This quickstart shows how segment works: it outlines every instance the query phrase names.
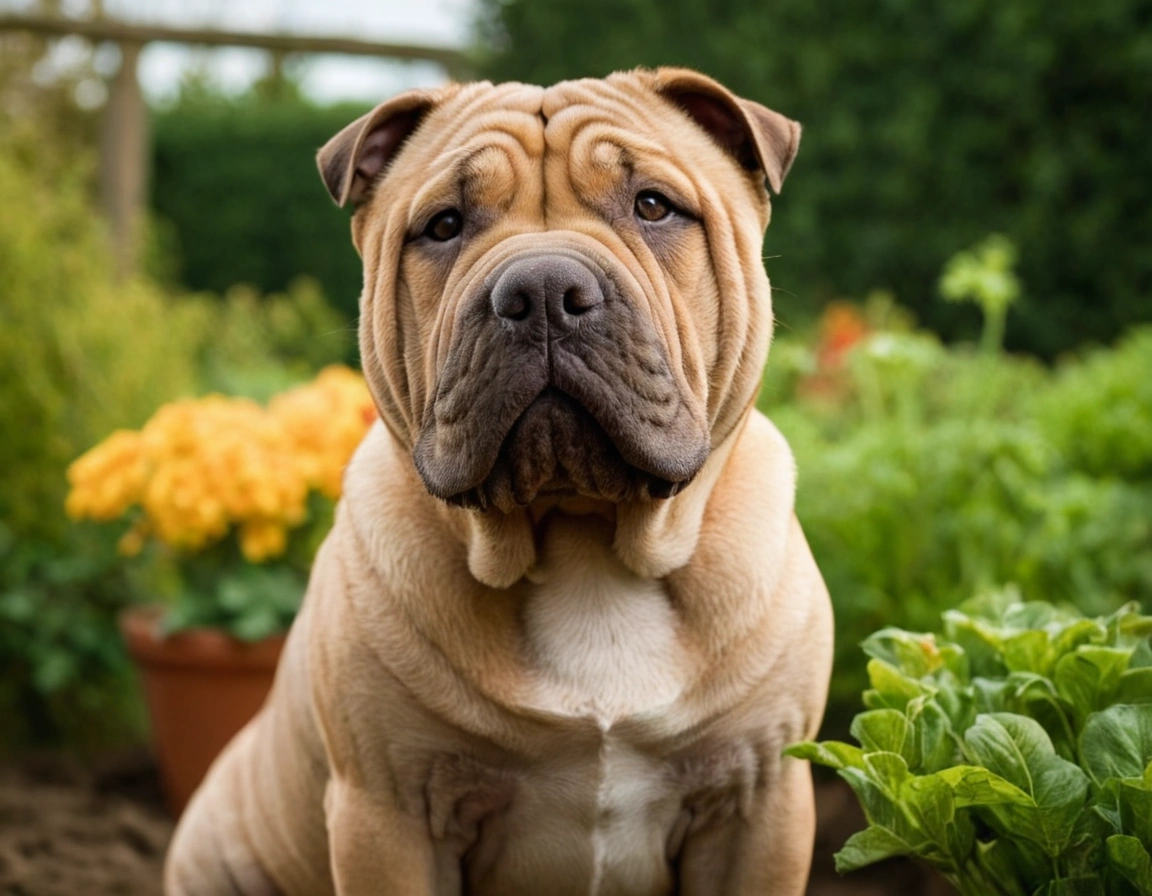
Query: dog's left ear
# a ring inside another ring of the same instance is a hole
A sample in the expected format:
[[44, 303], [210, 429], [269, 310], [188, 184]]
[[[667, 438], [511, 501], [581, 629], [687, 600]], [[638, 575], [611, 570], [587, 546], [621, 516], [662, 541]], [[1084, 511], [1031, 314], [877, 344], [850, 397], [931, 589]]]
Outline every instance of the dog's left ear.
[[341, 208], [349, 203], [360, 205], [367, 197], [375, 180], [385, 169], [424, 116], [440, 97], [436, 91], [413, 90], [401, 94], [381, 104], [337, 133], [318, 151], [317, 162], [321, 176], [332, 198]]
[[762, 171], [773, 191], [779, 195], [785, 177], [797, 153], [802, 127], [796, 122], [755, 102], [737, 97], [713, 79], [689, 69], [661, 68], [654, 73], [654, 88], [658, 93], [678, 106], [706, 131], [746, 169]]

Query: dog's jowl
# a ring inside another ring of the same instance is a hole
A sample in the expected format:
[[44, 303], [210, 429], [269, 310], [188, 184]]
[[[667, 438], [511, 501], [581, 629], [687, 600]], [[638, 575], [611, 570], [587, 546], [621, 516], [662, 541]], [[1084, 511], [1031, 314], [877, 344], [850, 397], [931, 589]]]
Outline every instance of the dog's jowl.
[[827, 594], [793, 513], [794, 463], [784, 439], [753, 406], [772, 332], [771, 294], [761, 259], [763, 230], [799, 143], [799, 125], [689, 70], [661, 69], [541, 86], [479, 83], [404, 93], [342, 130], [319, 153], [320, 172], [335, 201], [352, 209], [352, 238], [365, 264], [360, 339], [364, 369], [381, 417], [347, 470], [343, 504], [320, 552], [267, 705], [221, 756], [182, 819], [166, 867], [171, 896], [238, 894], [452, 896], [801, 894], [807, 877], [815, 821], [808, 767], [780, 755], [785, 745], [814, 735], [823, 709], [831, 658], [831, 616]]

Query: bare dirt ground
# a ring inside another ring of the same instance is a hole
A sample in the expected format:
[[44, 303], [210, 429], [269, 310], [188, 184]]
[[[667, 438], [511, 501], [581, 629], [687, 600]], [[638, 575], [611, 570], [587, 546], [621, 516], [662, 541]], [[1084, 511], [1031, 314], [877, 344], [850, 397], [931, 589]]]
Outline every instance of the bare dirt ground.
[[[163, 854], [173, 825], [164, 808], [154, 765], [146, 752], [136, 751], [85, 763], [59, 756], [34, 757], [0, 767], [0, 896], [160, 896]], [[834, 872], [832, 854], [850, 834], [862, 827], [862, 819], [850, 791], [838, 781], [820, 783], [817, 793], [819, 828], [809, 896], [949, 896], [952, 890], [911, 863], [896, 860], [841, 878]]]

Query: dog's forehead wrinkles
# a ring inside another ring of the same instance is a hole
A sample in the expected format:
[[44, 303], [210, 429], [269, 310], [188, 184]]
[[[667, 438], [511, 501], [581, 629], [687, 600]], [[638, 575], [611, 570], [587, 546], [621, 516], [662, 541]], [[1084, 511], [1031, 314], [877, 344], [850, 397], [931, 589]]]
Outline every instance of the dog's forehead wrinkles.
[[486, 81], [470, 85], [432, 111], [418, 133], [424, 150], [409, 159], [411, 166], [433, 173], [455, 166], [460, 166], [489, 147], [496, 146], [534, 158], [543, 153], [543, 123], [540, 117], [543, 88], [517, 83], [493, 85]]

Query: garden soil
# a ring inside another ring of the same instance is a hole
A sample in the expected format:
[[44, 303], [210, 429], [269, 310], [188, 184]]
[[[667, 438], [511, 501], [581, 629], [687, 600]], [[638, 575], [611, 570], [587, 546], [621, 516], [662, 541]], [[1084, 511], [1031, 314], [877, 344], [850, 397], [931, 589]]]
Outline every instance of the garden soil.
[[[145, 752], [136, 751], [85, 762], [61, 756], [38, 756], [0, 767], [0, 896], [161, 896], [161, 871], [164, 852], [173, 827], [164, 809], [154, 764]], [[948, 896], [952, 890], [909, 862], [890, 861], [842, 879], [835, 874], [831, 854], [864, 823], [850, 790], [835, 778], [817, 785], [819, 828], [809, 896]]]

